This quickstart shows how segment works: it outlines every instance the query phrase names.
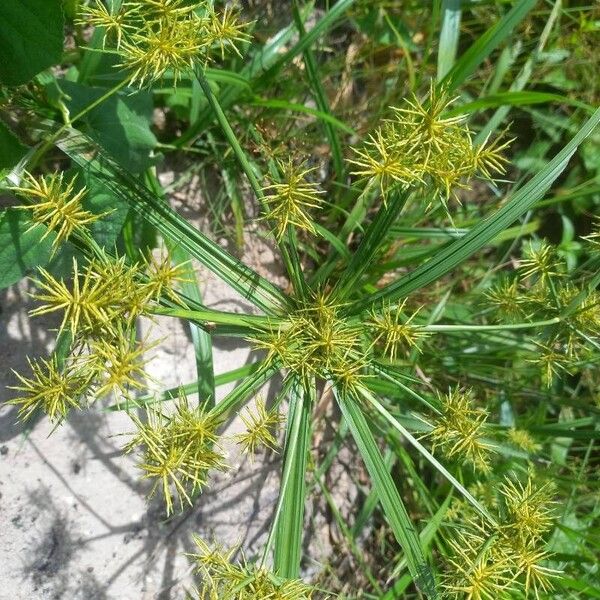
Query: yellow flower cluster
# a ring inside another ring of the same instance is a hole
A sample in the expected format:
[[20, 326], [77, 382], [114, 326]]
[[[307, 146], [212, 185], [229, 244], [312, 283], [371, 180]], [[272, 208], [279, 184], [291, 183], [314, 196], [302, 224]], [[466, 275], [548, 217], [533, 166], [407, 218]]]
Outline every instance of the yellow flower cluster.
[[436, 192], [444, 205], [454, 189], [467, 187], [470, 180], [476, 176], [490, 180], [493, 173], [504, 173], [506, 160], [501, 153], [510, 142], [486, 144], [475, 146], [464, 116], [446, 116], [453, 101], [432, 82], [428, 98], [423, 102], [414, 97], [402, 108], [392, 108], [394, 117], [384, 122], [370, 137], [364, 148], [355, 150], [355, 158], [349, 161], [356, 166], [354, 174], [362, 178], [377, 181], [384, 197], [391, 186], [398, 184], [405, 186], [424, 185]]
[[418, 311], [409, 316], [405, 314], [404, 310], [406, 299], [394, 308], [386, 305], [381, 311], [373, 311], [370, 325], [375, 337], [374, 342], [383, 346], [383, 353], [390, 360], [394, 362], [402, 351], [408, 351], [414, 348], [420, 349], [419, 342], [430, 335], [419, 326], [413, 323]]
[[83, 397], [87, 394], [93, 379], [93, 375], [90, 371], [73, 365], [59, 366], [57, 359], [54, 357], [49, 360], [40, 359], [36, 361], [28, 359], [29, 365], [32, 372], [31, 376], [27, 378], [13, 371], [21, 384], [10, 387], [22, 394], [8, 402], [19, 407], [19, 419], [26, 420], [33, 416], [38, 410], [42, 410], [51, 421], [60, 421], [65, 418], [69, 410], [73, 408], [79, 408]]
[[[146, 308], [160, 299], [167, 289], [172, 290], [174, 283], [185, 280], [185, 265], [172, 266], [170, 259], [156, 260], [152, 259], [144, 265], [136, 264], [127, 264], [125, 257], [112, 258], [103, 252], [97, 257], [88, 261], [82, 270], [76, 259], [73, 259], [72, 286], [67, 285], [63, 279], [57, 279], [44, 269], [39, 269], [43, 279], [35, 281], [40, 291], [33, 296], [44, 304], [30, 312], [34, 316], [64, 310], [63, 318], [60, 329], [68, 328], [73, 335], [80, 334], [86, 336], [99, 335], [103, 333], [116, 334], [119, 326], [130, 327], [137, 317], [145, 312]], [[177, 298], [171, 290], [169, 297]]]
[[536, 485], [530, 475], [525, 484], [507, 477], [498, 488], [498, 501], [494, 507], [499, 514], [498, 525], [493, 526], [475, 516], [466, 503], [460, 503], [464, 510], [455, 515], [456, 522], [460, 523], [459, 532], [449, 544], [454, 555], [449, 559], [443, 578], [443, 586], [447, 597], [458, 600], [470, 599], [477, 600], [508, 599], [522, 596], [540, 598], [540, 593], [547, 594], [552, 588], [552, 579], [560, 572], [546, 565], [552, 556], [545, 548], [544, 536], [554, 527], [552, 488], [548, 485]]
[[217, 429], [219, 422], [199, 408], [192, 408], [183, 392], [180, 393], [175, 412], [167, 416], [157, 409], [147, 410], [147, 419], [143, 421], [134, 415], [130, 416], [138, 429], [124, 449], [127, 451], [140, 450], [142, 456], [138, 466], [144, 473], [143, 478], [155, 480], [149, 496], [151, 497], [160, 489], [164, 499], [168, 516], [174, 511], [174, 499], [178, 499], [180, 507], [183, 510], [184, 501], [191, 505], [193, 496], [207, 484], [207, 474], [211, 470], [224, 468], [223, 456], [217, 445], [218, 438]]
[[242, 448], [242, 452], [253, 456], [260, 445], [270, 449], [275, 450], [277, 444], [277, 440], [276, 436], [281, 425], [283, 418], [277, 409], [267, 410], [263, 399], [256, 399], [255, 411], [247, 408], [245, 414], [241, 414], [240, 417], [246, 427], [244, 432], [235, 436], [236, 441]]
[[438, 394], [441, 409], [441, 413], [428, 424], [433, 428], [423, 436], [431, 439], [433, 451], [439, 447], [446, 457], [467, 462], [478, 470], [489, 471], [489, 456], [492, 449], [489, 444], [484, 441], [484, 437], [487, 431], [486, 426], [488, 414], [484, 408], [475, 408], [472, 390], [461, 391], [458, 387], [444, 395]]
[[321, 196], [324, 192], [318, 188], [318, 184], [308, 179], [309, 174], [315, 170], [314, 168], [306, 168], [302, 165], [297, 165], [291, 160], [277, 162], [281, 176], [279, 180], [271, 180], [263, 189], [266, 195], [265, 200], [269, 208], [263, 219], [274, 223], [274, 234], [277, 240], [281, 240], [290, 225], [314, 234], [316, 233], [313, 222], [308, 211], [312, 208], [319, 208], [322, 204]]
[[503, 279], [488, 290], [485, 295], [495, 308], [499, 317], [512, 322], [553, 320], [557, 321], [540, 330], [538, 340], [534, 339], [535, 351], [527, 361], [539, 367], [542, 381], [549, 387], [560, 373], [575, 373], [584, 366], [591, 349], [600, 342], [600, 293], [583, 282], [575, 284], [567, 280], [567, 266], [565, 261], [550, 244], [542, 240], [536, 243], [529, 243], [524, 248], [524, 257], [519, 263], [519, 271], [512, 280]]
[[11, 402], [20, 407], [20, 415], [27, 419], [38, 409], [43, 410], [51, 420], [63, 420], [69, 409], [81, 407], [112, 392], [129, 399], [131, 392], [146, 387], [143, 356], [152, 347], [143, 341], [137, 341], [135, 334], [135, 318], [146, 313], [164, 297], [181, 302], [173, 288], [175, 283], [184, 279], [186, 272], [185, 264], [172, 266], [169, 258], [151, 259], [141, 264], [128, 265], [124, 257], [113, 259], [102, 250], [97, 257], [88, 261], [82, 268], [74, 258], [72, 281], [69, 285], [62, 279], [57, 279], [44, 269], [40, 269], [41, 279], [35, 282], [39, 290], [32, 296], [43, 303], [30, 312], [33, 316], [60, 311], [63, 315], [60, 331], [72, 338], [71, 351], [61, 365], [55, 359], [30, 363], [32, 374], [28, 377], [18, 375], [20, 385], [14, 388], [22, 394]]
[[248, 564], [245, 560], [237, 564], [231, 562], [236, 549], [223, 550], [210, 548], [202, 539], [196, 536], [194, 540], [199, 551], [192, 555], [197, 562], [198, 570], [203, 575], [203, 584], [201, 590], [197, 592], [197, 600], [255, 600], [259, 599], [280, 600], [312, 600], [316, 592], [315, 588], [297, 579], [287, 579], [279, 577], [270, 571], [260, 566]]
[[265, 331], [260, 331], [250, 340], [256, 349], [267, 351], [267, 360], [277, 362], [281, 367], [289, 370], [305, 380], [312, 377], [336, 382], [345, 389], [352, 389], [359, 385], [365, 376], [364, 371], [367, 364], [366, 352], [362, 351], [361, 334], [361, 327], [342, 317], [341, 312], [342, 307], [326, 294], [317, 292], [312, 299], [291, 312], [283, 322]]
[[208, 1], [162, 0], [124, 1], [117, 10], [108, 9], [101, 0], [95, 0], [85, 8], [79, 22], [102, 28], [104, 33], [103, 44], [112, 43], [121, 61], [119, 66], [129, 71], [129, 82], [142, 87], [169, 75], [175, 83], [199, 62], [205, 63], [209, 61], [213, 51], [218, 50], [223, 58], [227, 49], [239, 54], [238, 45], [248, 41], [249, 37], [245, 30], [246, 25], [239, 22], [237, 12], [228, 6], [220, 13], [214, 10], [213, 3]]
[[70, 238], [74, 232], [85, 232], [85, 227], [109, 213], [95, 214], [83, 208], [82, 203], [86, 193], [86, 188], [82, 187], [79, 191], [75, 192], [76, 177], [65, 183], [63, 173], [55, 173], [45, 177], [35, 177], [25, 171], [22, 185], [9, 188], [28, 202], [18, 208], [31, 210], [32, 228], [39, 224], [46, 226], [47, 230], [42, 237], [42, 240], [52, 232], [56, 232], [56, 236], [51, 245], [54, 253], [62, 243]]

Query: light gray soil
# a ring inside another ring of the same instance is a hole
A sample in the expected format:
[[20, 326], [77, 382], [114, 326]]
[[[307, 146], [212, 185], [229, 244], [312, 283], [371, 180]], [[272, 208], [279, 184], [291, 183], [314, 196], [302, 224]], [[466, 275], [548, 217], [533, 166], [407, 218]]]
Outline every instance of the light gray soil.
[[[99, 404], [88, 410], [74, 413], [55, 431], [46, 419], [39, 420], [27, 429], [17, 423], [16, 408], [5, 404], [15, 393], [6, 387], [17, 383], [11, 369], [27, 374], [27, 357], [44, 356], [51, 349], [59, 320], [50, 316], [30, 319], [26, 313], [34, 304], [27, 294], [32, 285], [23, 283], [0, 292], [0, 522], [0, 600], [84, 599], [89, 600], [172, 600], [183, 598], [191, 583], [189, 559], [183, 554], [193, 551], [192, 533], [229, 545], [240, 544], [250, 556], [261, 547], [277, 499], [280, 456], [275, 453], [262, 454], [253, 463], [240, 455], [234, 443], [226, 443], [229, 471], [215, 476], [194, 507], [166, 521], [161, 498], [146, 499], [150, 484], [139, 479], [134, 456], [120, 452], [126, 438], [119, 434], [132, 431], [132, 423], [124, 412], [105, 412]], [[184, 324], [174, 319], [161, 319], [152, 327], [151, 338], [166, 338], [150, 353], [147, 371], [161, 389], [192, 382], [196, 379], [192, 344]], [[197, 269], [206, 305], [236, 312], [253, 310], [246, 302], [213, 276]], [[228, 338], [216, 338], [213, 346], [215, 373], [225, 372], [255, 360], [248, 347]], [[283, 283], [274, 270], [275, 258], [269, 248], [254, 241], [245, 251], [245, 260], [278, 283]], [[192, 192], [174, 198], [179, 210], [198, 221], [198, 197]], [[237, 418], [227, 425], [226, 436], [243, 430]], [[218, 399], [232, 388], [232, 384], [218, 388]], [[142, 324], [142, 331], [150, 327], [148, 322]]]
[[[192, 533], [228, 544], [240, 543], [250, 555], [264, 540], [265, 526], [277, 499], [279, 458], [277, 454], [264, 455], [253, 463], [240, 456], [233, 444], [227, 444], [229, 473], [216, 475], [194, 508], [167, 521], [159, 498], [146, 502], [149, 484], [139, 480], [134, 456], [124, 456], [120, 450], [126, 438], [119, 434], [133, 431], [131, 422], [125, 413], [102, 412], [100, 405], [82, 412], [73, 412], [67, 422], [54, 431], [46, 418], [35, 423], [29, 432], [16, 423], [16, 409], [4, 404], [0, 410], [0, 600], [40, 599], [131, 600], [184, 598], [185, 583], [189, 585], [189, 562], [182, 554], [193, 551]], [[56, 327], [56, 319], [38, 318], [30, 321], [25, 313], [32, 303], [25, 295], [27, 284], [3, 293], [1, 402], [14, 395], [6, 386], [16, 383], [10, 368], [27, 373], [26, 357], [43, 353], [51, 343], [50, 327]], [[167, 388], [195, 380], [193, 352], [188, 336], [180, 321], [164, 319], [153, 328], [152, 337], [168, 336], [151, 354], [147, 372]], [[216, 373], [236, 368], [252, 360], [249, 349], [221, 339], [215, 341], [214, 356]], [[206, 304], [228, 310], [241, 310], [245, 304], [219, 282], [211, 279], [204, 282]], [[227, 426], [226, 435], [242, 430], [238, 419]], [[232, 386], [219, 389], [220, 398]]]

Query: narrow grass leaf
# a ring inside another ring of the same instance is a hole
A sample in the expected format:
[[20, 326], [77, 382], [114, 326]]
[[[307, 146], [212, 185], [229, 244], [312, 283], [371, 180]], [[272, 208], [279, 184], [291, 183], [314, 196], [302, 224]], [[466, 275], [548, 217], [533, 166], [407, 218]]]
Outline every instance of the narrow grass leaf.
[[499, 20], [489, 29], [479, 37], [457, 61], [439, 84], [450, 91], [457, 89], [500, 44], [513, 33], [515, 28], [536, 4], [538, 0], [519, 0], [503, 18]]
[[276, 516], [274, 563], [276, 573], [281, 577], [296, 578], [300, 576], [300, 563], [302, 555], [302, 544], [304, 525], [304, 508], [306, 492], [306, 472], [311, 432], [311, 411], [313, 390], [305, 389], [298, 384], [291, 388], [290, 399], [290, 413], [288, 419], [288, 429], [286, 437], [282, 483]]
[[489, 513], [457, 479], [428, 451], [408, 430], [399, 423], [375, 397], [366, 390], [362, 390], [363, 397], [382, 415], [382, 417], [395, 429], [457, 490], [480, 514], [492, 524], [495, 525], [495, 521]]
[[247, 104], [254, 106], [259, 106], [267, 108], [278, 109], [305, 114], [316, 117], [326, 123], [339, 129], [345, 133], [352, 135], [358, 135], [355, 130], [330, 114], [323, 111], [306, 106], [302, 104], [288, 102], [283, 100], [254, 98]]
[[431, 598], [437, 598], [436, 586], [433, 574], [425, 559], [424, 549], [417, 532], [408, 514], [401, 497], [387, 468], [372, 433], [359, 405], [354, 399], [343, 396], [334, 390], [339, 405], [347, 421], [362, 458], [370, 475], [380, 500], [383, 510], [393, 532], [405, 553], [409, 570], [418, 588], [426, 595]]
[[461, 0], [443, 0], [442, 5], [442, 25], [440, 35], [438, 51], [437, 74], [438, 81], [442, 80], [447, 74], [453, 66], [456, 56], [460, 32], [461, 12]]
[[503, 106], [523, 106], [539, 104], [554, 103], [573, 106], [584, 110], [592, 114], [596, 108], [584, 102], [563, 95], [550, 93], [530, 91], [508, 91], [501, 93], [485, 96], [474, 101], [456, 106], [446, 111], [445, 115], [449, 117], [464, 114], [472, 113], [482, 109]]

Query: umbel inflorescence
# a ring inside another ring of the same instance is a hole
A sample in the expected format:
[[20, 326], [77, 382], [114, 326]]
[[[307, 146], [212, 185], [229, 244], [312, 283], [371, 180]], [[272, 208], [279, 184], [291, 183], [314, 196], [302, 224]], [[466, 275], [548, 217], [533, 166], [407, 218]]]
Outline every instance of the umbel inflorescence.
[[[261, 565], [248, 563], [244, 558], [239, 562], [234, 562], [233, 557], [236, 553], [236, 548], [226, 549], [212, 548], [200, 538], [195, 537], [197, 552], [192, 555], [196, 562], [197, 570], [202, 576], [202, 586], [197, 592], [197, 600], [253, 600], [257, 599], [272, 600], [316, 600], [317, 589], [298, 579], [281, 578]], [[321, 594], [318, 596], [321, 600], [325, 600], [330, 596]]]
[[[486, 292], [489, 302], [495, 307], [498, 318], [509, 322], [545, 320], [556, 321], [534, 338], [534, 351], [527, 355], [527, 361], [539, 368], [543, 381], [549, 388], [561, 373], [577, 373], [587, 365], [600, 334], [600, 293], [595, 289], [588, 289], [585, 280], [578, 284], [569, 279], [567, 263], [548, 242], [542, 241], [525, 245], [523, 258], [519, 263], [517, 271], [512, 278], [503, 278]], [[593, 243], [586, 241], [593, 254]]]
[[118, 55], [118, 66], [128, 71], [128, 82], [142, 87], [168, 76], [174, 84], [197, 65], [208, 63], [216, 51], [223, 57], [228, 50], [239, 54], [238, 46], [249, 40], [245, 24], [241, 23], [234, 8], [228, 6], [219, 12], [215, 10], [213, 3], [205, 0], [190, 2], [186, 0], [158, 0], [124, 1], [117, 10], [110, 9], [100, 0], [94, 0], [84, 11], [80, 22], [100, 28], [103, 32], [103, 47]]
[[449, 559], [443, 578], [443, 585], [447, 598], [462, 600], [467, 597], [472, 600], [511, 599], [524, 590], [525, 597], [543, 598], [553, 587], [553, 580], [561, 572], [546, 565], [552, 554], [545, 548], [545, 538], [554, 526], [556, 518], [552, 484], [538, 484], [530, 474], [525, 483], [508, 476], [499, 485], [497, 491], [487, 498], [480, 498], [497, 516], [497, 521], [493, 525], [474, 514], [472, 508], [461, 502], [449, 526], [456, 527], [451, 545], [454, 557]]
[[419, 186], [432, 191], [446, 207], [447, 200], [457, 189], [468, 188], [470, 180], [475, 177], [491, 180], [494, 173], [504, 174], [506, 161], [502, 153], [511, 141], [486, 143], [479, 145], [474, 144], [471, 130], [466, 123], [464, 115], [451, 115], [451, 105], [456, 99], [449, 98], [443, 89], [438, 89], [432, 82], [428, 99], [421, 101], [413, 96], [404, 107], [392, 108], [393, 116], [387, 120], [370, 135], [365, 147], [356, 149], [355, 156], [350, 161], [355, 167], [354, 175], [377, 182], [384, 196], [392, 185]]
[[[512, 140], [487, 142], [475, 144], [464, 115], [447, 116], [455, 99], [449, 97], [443, 89], [439, 90], [432, 83], [428, 98], [420, 100], [415, 96], [402, 107], [391, 107], [392, 116], [384, 121], [369, 137], [363, 147], [353, 148], [353, 157], [348, 160], [353, 169], [353, 175], [366, 182], [365, 190], [378, 188], [384, 202], [393, 190], [400, 188], [425, 191], [430, 198], [438, 198], [449, 216], [447, 202], [460, 189], [468, 189], [473, 177], [493, 181], [494, 176], [505, 172], [506, 160], [503, 153]], [[323, 208], [326, 194], [311, 177], [316, 168], [306, 168], [304, 161], [296, 161], [291, 157], [284, 161], [277, 161], [277, 178], [270, 174], [264, 187], [266, 209], [264, 219], [274, 224], [272, 234], [281, 241], [289, 225], [315, 235], [315, 220], [310, 214]]]

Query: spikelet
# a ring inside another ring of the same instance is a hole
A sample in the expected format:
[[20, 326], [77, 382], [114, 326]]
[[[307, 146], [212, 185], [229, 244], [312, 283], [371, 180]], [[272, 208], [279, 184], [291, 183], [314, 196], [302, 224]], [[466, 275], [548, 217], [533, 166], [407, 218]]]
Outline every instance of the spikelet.
[[530, 241], [525, 250], [525, 258], [521, 260], [519, 266], [522, 271], [523, 277], [526, 278], [536, 276], [543, 284], [553, 277], [559, 276], [562, 272], [558, 269], [560, 262], [553, 247], [545, 242], [535, 245]]
[[504, 599], [506, 593], [513, 588], [515, 576], [508, 557], [497, 556], [492, 547], [486, 548], [478, 537], [463, 534], [459, 534], [456, 540], [449, 542], [454, 556], [449, 560], [449, 568], [443, 579], [442, 585], [448, 598], [459, 600], [495, 600], [500, 597]]
[[60, 328], [60, 332], [67, 327], [74, 334], [80, 330], [91, 331], [96, 331], [100, 328], [112, 329], [113, 320], [119, 315], [122, 296], [105, 282], [93, 276], [93, 265], [89, 264], [81, 274], [77, 260], [73, 257], [73, 271], [72, 288], [68, 287], [62, 279], [58, 280], [43, 268], [38, 269], [43, 278], [34, 282], [41, 291], [32, 296], [45, 304], [29, 312], [33, 316], [64, 310], [64, 314]]
[[272, 180], [263, 188], [268, 209], [264, 217], [267, 221], [273, 222], [275, 227], [273, 232], [277, 240], [281, 240], [290, 225], [307, 231], [312, 234], [316, 232], [313, 222], [310, 217], [309, 210], [320, 207], [322, 203], [321, 196], [324, 192], [318, 189], [318, 185], [306, 178], [315, 168], [307, 168], [303, 165], [297, 165], [291, 158], [287, 161], [278, 161], [278, 165], [281, 172], [281, 181]]
[[361, 341], [361, 326], [342, 317], [341, 312], [342, 306], [334, 301], [330, 295], [322, 292], [314, 292], [310, 298], [288, 314], [284, 322], [266, 330], [257, 331], [249, 340], [254, 348], [268, 351], [267, 361], [276, 362], [304, 380], [312, 377], [339, 382], [345, 389], [356, 388], [368, 376], [365, 372], [368, 362]]
[[419, 326], [412, 323], [419, 311], [415, 311], [412, 315], [407, 316], [404, 311], [406, 299], [395, 307], [385, 306], [381, 311], [372, 311], [370, 326], [374, 333], [374, 342], [382, 345], [384, 355], [392, 362], [396, 360], [400, 353], [409, 351], [415, 348], [420, 351], [420, 342], [430, 335]]
[[146, 259], [145, 263], [148, 279], [145, 285], [145, 289], [149, 300], [157, 301], [164, 297], [169, 299], [178, 304], [185, 306], [185, 304], [181, 297], [175, 290], [175, 285], [183, 283], [190, 283], [194, 281], [192, 277], [193, 273], [190, 261], [174, 265], [170, 254], [167, 252], [158, 257], [152, 255], [150, 259]]
[[144, 358], [148, 351], [158, 343], [150, 344], [140, 341], [133, 341], [129, 333], [120, 327], [115, 336], [105, 336], [98, 338], [92, 338], [89, 343], [90, 353], [80, 361], [94, 371], [97, 384], [95, 395], [99, 398], [111, 393], [116, 393], [129, 399], [132, 391], [142, 390], [147, 387], [147, 376], [144, 370], [144, 365], [148, 358]]
[[517, 279], [511, 280], [505, 279], [498, 284], [490, 288], [485, 294], [488, 300], [493, 304], [499, 315], [510, 322], [519, 322], [526, 317], [525, 305], [526, 299]]
[[[211, 549], [199, 536], [194, 536], [197, 552], [190, 555], [196, 562], [198, 571], [203, 577], [203, 585], [202, 590], [198, 592], [198, 599], [247, 600], [267, 599], [272, 600], [312, 600], [316, 591], [314, 587], [308, 585], [298, 579], [288, 579], [280, 577], [263, 567], [248, 563], [243, 557], [240, 563], [234, 563], [232, 559], [236, 552], [235, 548], [225, 549], [216, 547]], [[320, 596], [324, 600], [328, 597]]]
[[82, 200], [87, 192], [85, 186], [75, 193], [75, 176], [68, 182], [64, 181], [63, 173], [55, 173], [49, 176], [37, 178], [26, 172], [24, 178], [24, 186], [9, 188], [14, 192], [28, 200], [28, 204], [18, 207], [31, 211], [32, 227], [36, 224], [43, 224], [48, 228], [42, 239], [44, 239], [52, 230], [57, 234], [51, 245], [54, 253], [62, 243], [70, 238], [74, 232], [80, 231], [95, 221], [109, 213], [94, 214], [82, 208]]
[[512, 427], [508, 430], [507, 435], [510, 442], [519, 448], [529, 453], [535, 453], [540, 451], [541, 447], [538, 443], [537, 444], [529, 432], [525, 430]]
[[52, 422], [61, 422], [72, 408], [80, 408], [92, 385], [92, 374], [86, 370], [70, 364], [60, 367], [55, 356], [48, 360], [42, 359], [35, 361], [28, 358], [29, 365], [32, 373], [30, 377], [25, 377], [17, 372], [13, 371], [21, 384], [9, 388], [20, 392], [20, 396], [8, 402], [19, 407], [19, 418], [26, 421], [38, 410], [42, 410]]
[[447, 211], [447, 201], [456, 189], [468, 187], [469, 181], [475, 177], [492, 180], [493, 173], [504, 173], [506, 161], [502, 154], [510, 142], [493, 142], [475, 146], [464, 116], [446, 116], [455, 99], [449, 98], [443, 89], [439, 89], [431, 82], [428, 99], [420, 102], [415, 96], [399, 108], [392, 107], [393, 117], [385, 122], [371, 134], [363, 148], [354, 149], [355, 156], [348, 161], [356, 167], [352, 173], [360, 178], [374, 181], [379, 184], [384, 200], [389, 189], [395, 185], [408, 186], [425, 186], [433, 191]]
[[247, 408], [245, 414], [239, 415], [247, 429], [244, 433], [236, 435], [235, 439], [242, 449], [242, 452], [254, 456], [258, 447], [261, 446], [275, 450], [278, 444], [276, 436], [282, 421], [282, 416], [277, 409], [267, 410], [263, 399], [257, 399], [255, 405], [255, 411]]
[[231, 5], [216, 13], [212, 3], [205, 0], [194, 1], [178, 0], [143, 0], [124, 2], [117, 11], [106, 9], [100, 0], [96, 0], [83, 9], [78, 22], [103, 28], [103, 48], [114, 43], [114, 49], [120, 60], [117, 66], [128, 71], [128, 82], [139, 87], [144, 87], [162, 79], [169, 73], [174, 85], [185, 75], [198, 66], [207, 65], [216, 49], [223, 59], [227, 50], [231, 50], [240, 55], [239, 47], [251, 38], [245, 31], [249, 25], [241, 22], [237, 12]]
[[[561, 572], [546, 565], [553, 555], [545, 549], [544, 536], [549, 533], [554, 524], [552, 487], [548, 485], [537, 486], [530, 475], [524, 485], [508, 476], [497, 487], [491, 482], [484, 483], [486, 499], [491, 492], [496, 494], [499, 501], [484, 501], [485, 506], [497, 514], [497, 524], [493, 525], [481, 519], [466, 502], [460, 502], [458, 511], [451, 517], [460, 531], [450, 539], [451, 556], [442, 579], [445, 591], [450, 598], [505, 598], [522, 597], [522, 592], [527, 599], [532, 596], [539, 600], [541, 594], [552, 591], [552, 579]], [[485, 498], [478, 494], [480, 502]]]
[[471, 390], [461, 391], [458, 387], [444, 395], [438, 395], [441, 406], [441, 415], [435, 417], [431, 424], [432, 430], [423, 436], [432, 439], [434, 452], [438, 446], [447, 457], [466, 461], [480, 471], [490, 471], [489, 460], [491, 447], [482, 439], [486, 432], [486, 422], [489, 414], [483, 408], [473, 408], [473, 394]]
[[175, 500], [182, 511], [185, 503], [192, 505], [192, 497], [207, 485], [208, 472], [215, 469], [224, 470], [223, 456], [217, 445], [218, 439], [217, 429], [219, 422], [199, 408], [195, 409], [190, 407], [187, 397], [180, 391], [175, 414], [167, 415], [156, 409], [148, 409], [146, 422], [142, 422], [136, 415], [129, 415], [138, 429], [125, 447], [126, 452], [140, 449], [142, 456], [137, 467], [143, 471], [143, 477], [154, 481], [150, 497], [160, 490], [165, 503], [167, 515], [173, 514]]

